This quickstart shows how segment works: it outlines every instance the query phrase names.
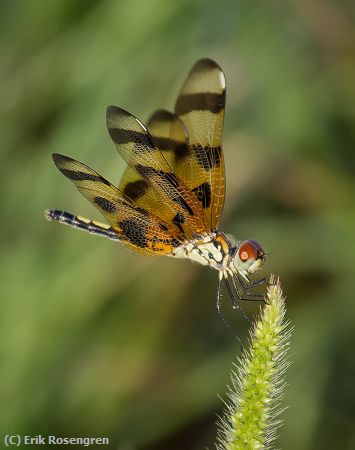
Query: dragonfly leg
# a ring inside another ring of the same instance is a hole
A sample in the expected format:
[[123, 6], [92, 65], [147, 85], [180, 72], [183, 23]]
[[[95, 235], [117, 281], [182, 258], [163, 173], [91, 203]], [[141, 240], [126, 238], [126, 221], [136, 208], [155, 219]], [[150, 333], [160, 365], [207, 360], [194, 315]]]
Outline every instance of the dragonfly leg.
[[240, 297], [238, 292], [236, 290], [237, 298], [235, 296], [232, 289], [228, 279], [225, 278], [225, 283], [230, 297], [232, 301], [233, 307], [233, 308], [238, 310], [245, 319], [252, 325], [252, 322], [245, 312], [241, 307], [239, 304], [239, 301], [243, 299]]
[[223, 315], [221, 309], [221, 300], [222, 296], [221, 287], [221, 280], [222, 279], [218, 278], [217, 292], [216, 295], [216, 308], [217, 314], [234, 338], [238, 341], [243, 349], [243, 345], [242, 341], [232, 328], [230, 324], [227, 320]]
[[265, 296], [262, 294], [255, 293], [251, 293], [249, 289], [264, 284], [266, 280], [263, 279], [253, 285], [251, 281], [251, 286], [246, 284], [242, 278], [238, 273], [236, 276], [232, 277], [232, 283], [235, 290], [239, 299], [241, 300], [254, 301], [264, 301], [265, 303]]

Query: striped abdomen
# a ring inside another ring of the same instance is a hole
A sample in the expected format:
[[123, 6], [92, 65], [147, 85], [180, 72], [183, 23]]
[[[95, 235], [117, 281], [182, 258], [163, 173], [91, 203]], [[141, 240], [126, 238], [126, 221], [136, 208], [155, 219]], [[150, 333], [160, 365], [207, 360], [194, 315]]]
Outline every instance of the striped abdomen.
[[115, 230], [111, 226], [98, 222], [90, 220], [80, 216], [76, 216], [69, 213], [65, 211], [53, 210], [45, 210], [45, 216], [47, 220], [54, 220], [58, 221], [63, 224], [94, 234], [102, 236], [109, 238], [113, 240], [120, 240]]

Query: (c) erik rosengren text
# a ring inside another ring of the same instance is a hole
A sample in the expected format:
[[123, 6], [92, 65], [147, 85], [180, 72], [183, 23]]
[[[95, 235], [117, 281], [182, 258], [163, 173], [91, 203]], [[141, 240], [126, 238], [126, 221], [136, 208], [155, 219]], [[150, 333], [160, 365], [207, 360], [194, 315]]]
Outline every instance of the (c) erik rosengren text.
[[63, 437], [52, 435], [45, 436], [41, 435], [30, 436], [28, 435], [11, 435], [7, 434], [4, 438], [4, 442], [6, 446], [32, 445], [78, 445], [86, 447], [93, 445], [109, 445], [109, 438], [105, 437]]

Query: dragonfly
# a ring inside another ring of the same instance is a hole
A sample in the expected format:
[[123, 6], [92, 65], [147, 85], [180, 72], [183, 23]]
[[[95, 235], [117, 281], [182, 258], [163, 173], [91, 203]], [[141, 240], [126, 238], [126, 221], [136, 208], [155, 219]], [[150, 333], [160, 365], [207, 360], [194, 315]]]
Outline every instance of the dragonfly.
[[187, 259], [218, 271], [216, 299], [216, 310], [221, 319], [231, 328], [221, 312], [222, 282], [226, 287], [234, 308], [242, 311], [239, 304], [241, 300], [264, 300], [264, 295], [256, 293], [254, 288], [266, 283], [266, 279], [254, 280], [250, 277], [257, 272], [265, 262], [266, 254], [260, 244], [254, 239], [238, 240], [218, 228], [224, 205], [225, 195], [225, 168], [222, 138], [226, 93], [225, 75], [219, 65], [211, 59], [205, 58], [196, 62], [189, 73], [177, 98], [173, 112], [158, 110], [152, 114], [146, 124], [125, 110], [116, 106], [108, 106], [106, 115], [108, 132], [119, 153], [127, 164], [122, 177], [117, 187], [90, 167], [67, 156], [55, 152], [52, 156], [54, 163], [61, 173], [74, 183], [79, 192], [97, 208], [106, 220], [107, 224], [55, 209], [45, 211], [45, 218], [119, 242], [141, 255], [152, 256], [164, 256]]

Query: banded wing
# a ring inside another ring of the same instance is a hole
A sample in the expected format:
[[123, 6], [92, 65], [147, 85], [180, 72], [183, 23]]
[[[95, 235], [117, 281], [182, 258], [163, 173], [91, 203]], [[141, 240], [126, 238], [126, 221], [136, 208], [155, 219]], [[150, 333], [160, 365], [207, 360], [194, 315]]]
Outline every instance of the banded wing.
[[[151, 116], [146, 125], [149, 133], [155, 145], [162, 153], [169, 166], [173, 167], [175, 156], [186, 150], [186, 136], [182, 128], [183, 124], [177, 119], [178, 123], [174, 124], [176, 118], [173, 113], [163, 110], [158, 110]], [[165, 219], [167, 222], [171, 221], [171, 208], [163, 202], [161, 193], [149, 185], [149, 184], [142, 176], [129, 166], [127, 166], [120, 180], [119, 186], [119, 190], [141, 207], [153, 212], [159, 211], [159, 216]], [[173, 227], [169, 230], [173, 233], [178, 233], [184, 239], [186, 239], [181, 214], [177, 213], [172, 220]]]
[[53, 154], [53, 160], [58, 169], [68, 178], [72, 181], [82, 195], [90, 201], [103, 215], [111, 225], [117, 237], [117, 239], [137, 252], [148, 255], [159, 255], [170, 254], [174, 248], [180, 244], [177, 238], [168, 231], [168, 226], [163, 223], [160, 219], [137, 205], [133, 202], [108, 181], [99, 174], [89, 167], [77, 161], [63, 155], [57, 154]]
[[186, 128], [188, 139], [188, 152], [177, 156], [174, 169], [185, 182], [191, 190], [195, 191], [197, 197], [205, 210], [210, 228], [213, 230], [217, 228], [223, 210], [225, 193], [225, 181], [224, 158], [222, 148], [222, 138], [225, 102], [225, 77], [220, 67], [213, 61], [209, 59], [201, 59], [192, 68], [186, 80], [178, 97], [175, 107], [175, 114], [182, 122]]
[[123, 192], [141, 206], [151, 212], [155, 212], [170, 228], [174, 227], [185, 240], [196, 234], [200, 234], [209, 229], [204, 211], [200, 203], [188, 187], [173, 171], [167, 160], [154, 142], [146, 127], [136, 118], [129, 113], [115, 106], [110, 106], [107, 110], [107, 125], [109, 133], [120, 154], [134, 172], [140, 176], [138, 177], [131, 171], [126, 172], [120, 185]]
[[186, 127], [178, 117], [169, 111], [159, 110], [152, 115], [147, 124], [148, 129], [151, 135], [153, 140], [162, 151], [173, 170], [185, 183], [194, 194], [205, 211], [211, 203], [211, 190], [208, 184], [201, 177], [195, 156], [190, 150], [188, 142], [188, 136]]
[[176, 162], [188, 154], [189, 150], [187, 145], [188, 141], [187, 131], [184, 125], [178, 117], [171, 112], [164, 110], [156, 110], [151, 116], [147, 122], [147, 128], [155, 144], [162, 152], [165, 158], [176, 174], [175, 170], [177, 165]]

